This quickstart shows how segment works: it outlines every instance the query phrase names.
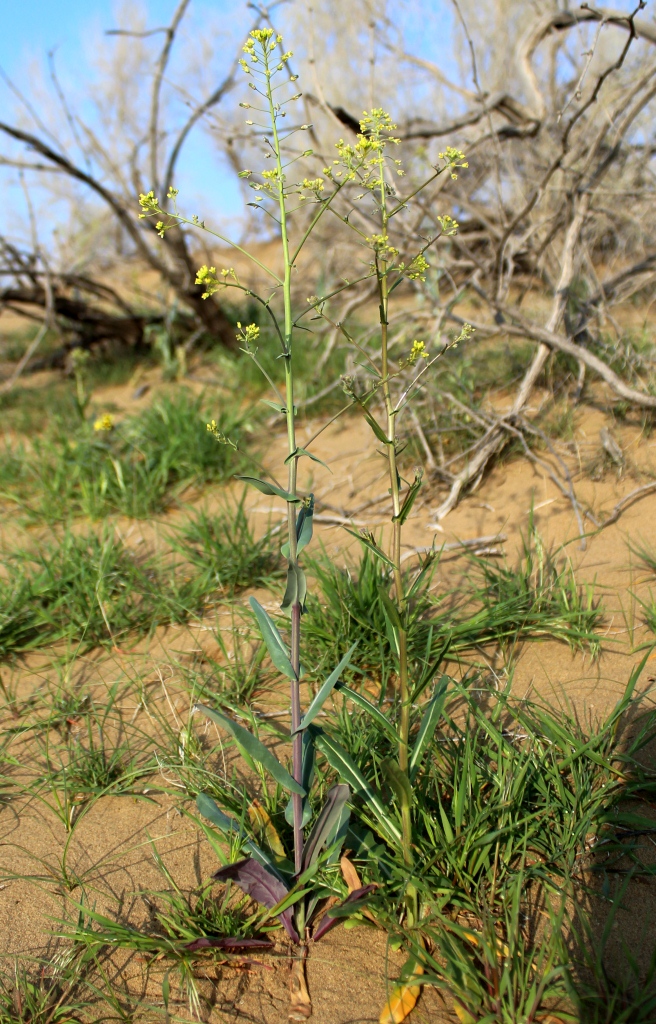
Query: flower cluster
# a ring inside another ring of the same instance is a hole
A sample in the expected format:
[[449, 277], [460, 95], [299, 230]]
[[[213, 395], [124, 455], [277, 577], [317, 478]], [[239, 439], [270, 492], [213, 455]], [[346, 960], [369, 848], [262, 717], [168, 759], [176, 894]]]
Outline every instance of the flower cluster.
[[442, 216], [438, 216], [437, 220], [441, 226], [443, 235], [451, 236], [456, 234], [459, 227], [458, 222], [448, 214]]
[[468, 341], [476, 330], [470, 323], [464, 322], [458, 335], [453, 341], [451, 347], [456, 347], [460, 341]]
[[429, 353], [426, 348], [425, 342], [415, 339], [412, 344], [412, 348], [408, 357], [399, 360], [399, 366], [402, 368], [409, 366], [414, 366], [419, 358], [426, 360], [429, 358]]
[[374, 251], [382, 261], [388, 261], [399, 255], [399, 250], [389, 244], [389, 238], [387, 234], [383, 235], [375, 234], [367, 238]]
[[202, 295], [202, 299], [206, 299], [214, 294], [221, 288], [227, 287], [228, 278], [232, 278], [238, 284], [238, 279], [233, 267], [225, 268], [220, 271], [220, 275], [223, 280], [219, 280], [217, 273], [216, 267], [204, 265], [198, 269], [195, 280], [195, 284], [204, 286], [205, 290]]
[[421, 252], [412, 259], [412, 260], [406, 269], [402, 264], [400, 269], [403, 269], [406, 277], [410, 280], [417, 280], [426, 281], [425, 272], [429, 269], [430, 265]]
[[[262, 71], [268, 78], [276, 71], [281, 71], [293, 55], [291, 51], [285, 52], [277, 59], [277, 63], [272, 67], [270, 56], [282, 41], [282, 36], [278, 35], [274, 36], [274, 31], [270, 28], [252, 30], [243, 48], [246, 57], [239, 60], [240, 65], [246, 74], [252, 75], [252, 69], [245, 58], [249, 59], [252, 65], [262, 65]], [[296, 80], [297, 76], [292, 76], [292, 81]], [[259, 43], [259, 51], [255, 46]]]
[[255, 324], [250, 324], [243, 328], [242, 325], [239, 321], [237, 324], [238, 332], [237, 336], [239, 341], [243, 343], [249, 352], [251, 349], [251, 344], [257, 341], [260, 335], [260, 328]]
[[[162, 220], [158, 220], [155, 225], [156, 231], [160, 237], [164, 237], [165, 232], [178, 223], [177, 213], [173, 215], [162, 209], [159, 200], [152, 190], [148, 193], [139, 195], [139, 203], [142, 211], [139, 215], [139, 220], [161, 215], [167, 218], [166, 222]], [[175, 202], [179, 190], [170, 186], [167, 193], [167, 197]], [[193, 222], [202, 226], [196, 216], [193, 220]]]
[[[385, 187], [383, 172], [384, 151], [388, 144], [399, 144], [400, 140], [391, 134], [397, 126], [393, 124], [390, 115], [379, 107], [364, 113], [360, 125], [361, 132], [358, 136], [355, 144], [346, 143], [341, 138], [336, 146], [339, 159], [333, 161], [333, 166], [324, 168], [324, 173], [331, 179], [357, 180], [359, 185], [370, 191]], [[400, 161], [394, 159], [393, 163], [397, 168], [397, 173], [404, 173], [399, 169]], [[340, 171], [332, 169], [341, 165]]]
[[453, 147], [447, 147], [445, 151], [438, 154], [440, 160], [444, 161], [446, 167], [451, 168], [451, 179], [456, 180], [458, 176], [457, 171], [458, 168], [468, 168], [469, 165], [465, 158], [465, 153]]
[[220, 431], [216, 420], [212, 419], [210, 423], [207, 424], [207, 430], [219, 443], [228, 445], [237, 451], [237, 445], [229, 438], [224, 433]]
[[105, 413], [94, 421], [93, 427], [94, 431], [101, 432], [108, 432], [112, 430], [114, 426], [114, 418], [110, 413]]
[[446, 349], [456, 348], [461, 341], [468, 341], [475, 332], [476, 328], [466, 322], [462, 324], [461, 329], [457, 336], [451, 338], [445, 348]]
[[[311, 198], [310, 196], [304, 195], [301, 189], [306, 189], [313, 193], [314, 197], [318, 200], [320, 199], [320, 194], [324, 189], [325, 184], [323, 178], [319, 177], [312, 179], [304, 178], [299, 187], [299, 195], [301, 200], [305, 200]], [[311, 151], [308, 151], [305, 155], [311, 155]]]

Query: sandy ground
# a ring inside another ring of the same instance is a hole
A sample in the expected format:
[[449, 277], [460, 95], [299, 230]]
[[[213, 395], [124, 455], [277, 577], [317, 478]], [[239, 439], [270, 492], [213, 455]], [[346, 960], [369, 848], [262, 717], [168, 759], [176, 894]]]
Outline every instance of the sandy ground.
[[[516, 559], [532, 508], [536, 525], [547, 545], [566, 545], [581, 584], [593, 581], [606, 609], [604, 650], [596, 661], [557, 642], [526, 642], [517, 650], [513, 686], [517, 695], [531, 693], [551, 703], [568, 702], [584, 717], [603, 715], [619, 697], [641, 655], [637, 649], [654, 638], [642, 622], [639, 600], [648, 600], [652, 580], [630, 549], [637, 545], [656, 551], [656, 493], [628, 507], [615, 524], [581, 542], [573, 509], [545, 472], [520, 460], [497, 465], [480, 487], [440, 524], [434, 519], [441, 492], [429, 481], [408, 522], [404, 538], [411, 559], [414, 549], [503, 534], [498, 544], [511, 563]], [[68, 871], [83, 881], [86, 897], [100, 912], [117, 913], [136, 926], [148, 919], [144, 891], [165, 887], [152, 858], [152, 840], [181, 887], [194, 887], [215, 869], [214, 855], [194, 825], [179, 812], [176, 796], [150, 794], [150, 800], [105, 796], [79, 821], [67, 850]], [[58, 880], [66, 835], [58, 816], [42, 803], [18, 799], [3, 810], [0, 819], [0, 948], [5, 956], [47, 956], [56, 946], [57, 919], [70, 911], [82, 889], [63, 890]], [[225, 612], [220, 609], [204, 621], [185, 628], [158, 630], [154, 638], [112, 651], [95, 651], [79, 658], [71, 675], [72, 684], [87, 686], [97, 700], [117, 682], [122, 711], [151, 735], [157, 735], [156, 709], [175, 732], [186, 720], [183, 674], [203, 656], [217, 654], [215, 630]], [[364, 503], [386, 495], [383, 461], [372, 449], [369, 432], [362, 420], [350, 418], [328, 428], [312, 448], [329, 468], [302, 460], [301, 487], [315, 491], [319, 506], [315, 539], [340, 559], [349, 560], [357, 546], [339, 524], [341, 518], [386, 534], [389, 520], [384, 500], [358, 511]], [[308, 973], [317, 1024], [347, 1024], [377, 1020], [389, 982], [401, 961], [387, 951], [384, 935], [367, 929], [339, 930], [312, 952]], [[282, 944], [273, 956], [259, 957], [264, 967], [219, 967], [202, 982], [215, 1005], [211, 1019], [278, 1024], [286, 1019], [287, 952]], [[603, 520], [621, 498], [656, 474], [655, 444], [635, 424], [612, 426], [627, 458], [627, 470], [595, 482], [583, 472], [576, 481], [577, 493]], [[653, 946], [656, 894], [651, 882], [633, 886], [618, 918], [616, 946], [625, 941], [646, 962]], [[56, 683], [56, 674], [43, 653], [27, 657], [18, 669], [2, 668], [4, 683], [15, 685], [21, 699]], [[135, 956], [111, 959], [116, 984], [123, 983], [146, 1002], [158, 999], [161, 977], [155, 968], [149, 981], [143, 964]], [[580, 418], [568, 463], [574, 473], [599, 449], [599, 429], [606, 421], [602, 413], [589, 409]], [[128, 544], [159, 544], [167, 526], [185, 513], [178, 510], [154, 525], [117, 520], [116, 527]], [[260, 534], [281, 515], [280, 505], [252, 491], [246, 505]], [[426, 990], [411, 1020], [439, 1023], [453, 1020], [434, 991]], [[440, 567], [436, 585], [447, 590], [467, 571], [459, 552], [449, 552]], [[284, 457], [284, 438], [272, 427], [264, 461], [275, 472]], [[95, 397], [124, 410], [134, 405], [124, 389], [112, 388]], [[211, 510], [225, 499], [225, 489], [211, 488], [193, 502]], [[0, 528], [4, 548], [23, 539], [21, 529], [5, 519]], [[638, 685], [649, 702], [654, 662], [647, 660]], [[305, 421], [299, 434], [300, 445], [319, 429], [320, 421]], [[282, 695], [274, 695], [262, 707], [282, 707]], [[481, 652], [480, 657], [498, 667], [492, 652]], [[274, 595], [260, 595], [274, 606]]]

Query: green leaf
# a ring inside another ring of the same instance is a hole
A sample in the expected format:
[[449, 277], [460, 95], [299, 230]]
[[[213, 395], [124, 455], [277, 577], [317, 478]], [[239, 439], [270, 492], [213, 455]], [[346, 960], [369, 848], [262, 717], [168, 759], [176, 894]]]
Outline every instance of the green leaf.
[[275, 875], [281, 881], [285, 881], [274, 861], [251, 839], [244, 835], [244, 831], [237, 820], [225, 814], [207, 793], [198, 793], [196, 800], [196, 805], [201, 815], [206, 818], [219, 828], [226, 835], [235, 834], [244, 837], [243, 846], [250, 854], [256, 860]]
[[449, 676], [443, 675], [440, 681], [436, 686], [432, 696], [424, 712], [409, 763], [410, 778], [414, 779], [424, 754], [431, 742], [436, 728], [443, 711], [449, 680]]
[[239, 834], [243, 831], [236, 820], [223, 812], [218, 806], [214, 800], [205, 793], [198, 793], [196, 800], [196, 804], [200, 813], [211, 821], [225, 834], [233, 832]]
[[308, 450], [302, 447], [296, 447], [298, 448], [283, 461], [287, 464], [294, 458], [298, 458], [305, 456], [309, 458], [313, 461], [323, 466], [330, 472], [333, 473], [328, 465]]
[[394, 568], [394, 563], [380, 548], [376, 543], [372, 535], [368, 534], [359, 533], [347, 527], [344, 527], [345, 530], [367, 548], [379, 559], [390, 567]]
[[413, 796], [410, 781], [407, 775], [394, 760], [386, 758], [381, 761], [381, 767], [385, 775], [387, 781], [395, 795], [400, 807], [404, 802], [408, 805], [411, 805]]
[[421, 586], [426, 575], [430, 571], [437, 556], [437, 552], [434, 550], [426, 553], [426, 555], [419, 572], [415, 578], [410, 589], [407, 594], [407, 598], [408, 600], [415, 596]]
[[414, 503], [417, 495], [422, 485], [423, 470], [417, 470], [415, 474], [415, 479], [413, 483], [409, 488], [404, 500], [398, 516], [393, 516], [393, 521], [397, 521], [402, 524], [406, 521]]
[[440, 665], [445, 658], [448, 651], [451, 646], [453, 637], [451, 632], [441, 639], [442, 645], [432, 662], [427, 662], [417, 683], [417, 685], [411, 696], [411, 702], [415, 703], [435, 676]]
[[314, 499], [314, 495], [310, 494], [309, 503], [301, 508], [297, 521], [297, 555], [308, 545], [312, 538], [313, 530]]
[[241, 475], [237, 475], [235, 479], [241, 480], [253, 486], [265, 495], [272, 496], [277, 496], [288, 502], [295, 503], [299, 503], [302, 499], [269, 482], [248, 476]]
[[297, 677], [291, 664], [288, 651], [275, 625], [268, 614], [255, 598], [251, 597], [249, 602], [257, 618], [261, 633], [272, 661], [276, 668], [293, 682]]
[[305, 611], [305, 601], [307, 590], [307, 586], [305, 574], [298, 564], [290, 562], [288, 566], [287, 583], [285, 592], [281, 606], [281, 611], [289, 613], [294, 605], [299, 604], [302, 611]]
[[394, 727], [380, 710], [373, 703], [356, 691], [350, 689], [344, 684], [338, 683], [336, 685], [339, 692], [355, 703], [368, 713], [377, 723], [393, 740], [395, 744], [398, 743], [398, 736]]
[[198, 703], [193, 710], [201, 712], [227, 731], [233, 738], [238, 747], [249, 757], [263, 766], [278, 783], [290, 792], [305, 796], [305, 790], [296, 782], [285, 768], [260, 740], [247, 730], [222, 713], [206, 706]]
[[378, 422], [366, 408], [362, 402], [358, 401], [366, 421], [372, 430], [377, 439], [387, 446], [393, 443], [388, 438], [386, 434], [380, 426]]
[[[308, 504], [303, 504], [299, 512], [296, 523], [297, 543], [297, 556], [308, 545], [312, 537], [313, 529], [314, 495], [310, 494]], [[282, 556], [289, 559], [290, 551], [289, 542], [286, 542], [281, 548]]]
[[455, 838], [445, 811], [440, 800], [439, 807], [443, 831], [448, 844], [453, 845]]
[[379, 595], [385, 610], [386, 614], [389, 618], [395, 629], [402, 630], [403, 626], [399, 610], [396, 604], [389, 595], [388, 591], [382, 586], [378, 586]]
[[312, 701], [305, 714], [299, 727], [295, 732], [304, 731], [316, 717], [330, 693], [337, 683], [342, 672], [347, 666], [354, 651], [357, 646], [358, 642], [356, 641], [340, 661], [337, 666], [329, 676], [321, 687]]
[[319, 733], [316, 739], [316, 744], [331, 765], [351, 788], [354, 794], [362, 799], [375, 816], [381, 831], [388, 840], [395, 844], [401, 840], [401, 833], [393, 819], [387, 812], [381, 796], [370, 785], [345, 750], [330, 737], [323, 733]]
[[295, 889], [289, 893], [268, 911], [267, 917], [273, 917], [279, 915], [296, 904], [305, 896], [312, 891], [312, 887], [303, 889]]
[[260, 402], [267, 405], [275, 411], [283, 415], [286, 414], [286, 408], [278, 403], [272, 401], [267, 399], [260, 399]]

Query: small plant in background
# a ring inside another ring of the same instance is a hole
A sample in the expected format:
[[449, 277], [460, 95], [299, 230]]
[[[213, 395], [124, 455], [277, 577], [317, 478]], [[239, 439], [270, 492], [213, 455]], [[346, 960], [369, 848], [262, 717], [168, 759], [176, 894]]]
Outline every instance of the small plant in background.
[[[107, 412], [99, 415], [91, 422], [84, 419], [72, 427], [64, 420], [54, 417], [44, 435], [34, 437], [15, 488], [2, 496], [31, 518], [67, 522], [72, 515], [83, 515], [95, 520], [116, 512], [135, 518], [146, 518], [179, 502], [184, 490], [214, 481], [224, 481], [239, 467], [240, 459], [230, 458], [206, 429], [205, 396], [193, 396], [186, 388], [180, 388], [175, 395], [162, 395], [139, 414], [120, 419]], [[225, 403], [219, 415], [216, 429], [240, 441], [249, 429], [248, 421], [235, 405]]]
[[86, 414], [92, 396], [87, 387], [87, 380], [86, 367], [90, 358], [90, 354], [87, 350], [80, 348], [73, 348], [70, 355], [71, 365], [75, 383], [74, 401], [76, 410], [79, 417], [82, 422], [86, 422]]

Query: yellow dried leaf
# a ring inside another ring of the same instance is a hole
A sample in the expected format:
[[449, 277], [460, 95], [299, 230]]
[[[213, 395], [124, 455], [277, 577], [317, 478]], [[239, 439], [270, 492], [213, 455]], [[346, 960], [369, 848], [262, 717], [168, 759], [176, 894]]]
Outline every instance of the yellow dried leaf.
[[312, 1004], [307, 985], [305, 971], [305, 957], [302, 956], [292, 962], [289, 986], [290, 992], [290, 1007], [288, 1017], [289, 1021], [304, 1021], [312, 1016]]
[[459, 1005], [455, 1004], [454, 1007], [455, 1012], [461, 1024], [475, 1024], [475, 1020], [473, 1016], [467, 1011]]
[[[362, 882], [356, 868], [345, 854], [340, 859], [340, 866], [344, 880], [347, 885], [349, 893], [353, 893], [362, 887]], [[363, 913], [372, 923], [377, 924], [376, 919], [369, 909], [364, 908]]]
[[355, 867], [345, 854], [340, 859], [340, 866], [344, 880], [350, 893], [362, 888], [362, 882]]
[[248, 809], [249, 816], [253, 829], [259, 832], [263, 831], [270, 847], [274, 854], [281, 857], [285, 857], [285, 851], [279, 836], [272, 822], [268, 813], [259, 800], [254, 799]]
[[379, 1017], [379, 1024], [400, 1024], [412, 1010], [415, 1006], [421, 992], [421, 984], [413, 983], [423, 972], [421, 965], [417, 964], [413, 975], [406, 983], [397, 985], [392, 992]]

